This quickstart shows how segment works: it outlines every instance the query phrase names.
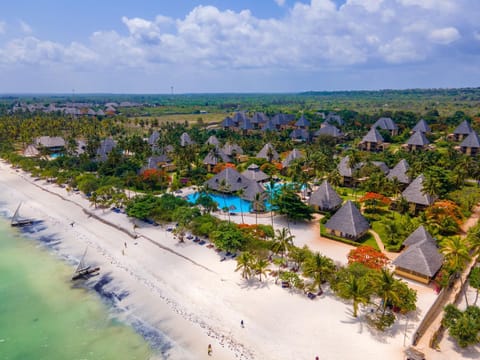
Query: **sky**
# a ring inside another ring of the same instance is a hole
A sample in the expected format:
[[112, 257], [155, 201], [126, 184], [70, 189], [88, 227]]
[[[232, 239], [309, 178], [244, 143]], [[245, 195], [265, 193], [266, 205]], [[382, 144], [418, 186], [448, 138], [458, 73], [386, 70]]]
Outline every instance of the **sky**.
[[269, 92], [297, 92], [315, 90], [354, 90], [473, 87], [480, 87], [480, 0], [137, 0], [133, 1], [103, 0], [66, 1], [62, 0], [16, 0], [2, 2], [0, 9], [0, 93], [170, 93], [173, 87], [174, 93]]

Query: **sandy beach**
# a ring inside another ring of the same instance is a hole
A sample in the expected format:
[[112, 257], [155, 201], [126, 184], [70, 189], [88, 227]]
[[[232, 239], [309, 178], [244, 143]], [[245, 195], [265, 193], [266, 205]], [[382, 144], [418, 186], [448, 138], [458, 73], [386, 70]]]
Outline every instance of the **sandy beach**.
[[[407, 318], [403, 316], [388, 332], [380, 333], [370, 329], [361, 317], [354, 319], [351, 314], [352, 305], [339, 300], [328, 290], [320, 297], [310, 301], [304, 294], [282, 288], [270, 277], [265, 282], [245, 281], [235, 270], [236, 260], [220, 261], [223, 255], [189, 240], [181, 245], [165, 227], [138, 223], [135, 229], [131, 220], [124, 215], [101, 209], [94, 209], [83, 196], [42, 180], [36, 181], [20, 170], [12, 169], [8, 163], [0, 162], [0, 190], [2, 194], [0, 206], [12, 215], [19, 202], [23, 202], [21, 215], [45, 221], [46, 231], [58, 241], [54, 249], [57, 255], [72, 264], [72, 270], [88, 245], [88, 261], [101, 266], [101, 275], [91, 281], [90, 286], [102, 279], [106, 282], [99, 292], [109, 294], [117, 316], [134, 327], [147, 338], [160, 353], [159, 358], [180, 359], [315, 359], [315, 355], [322, 359], [404, 359], [403, 350], [410, 345], [412, 336], [421, 318], [437, 296], [432, 288], [409, 282], [418, 292], [418, 311]], [[345, 263], [350, 246], [319, 237], [318, 224], [290, 224], [296, 246], [308, 245], [312, 249], [330, 257], [339, 263]], [[211, 358], [207, 354], [207, 345], [212, 343], [213, 351]], [[255, 223], [255, 216], [245, 216], [245, 222]], [[275, 227], [286, 226], [282, 219], [276, 219]], [[259, 222], [270, 223], [270, 217], [260, 217]], [[240, 223], [240, 214], [231, 218]], [[137, 239], [131, 236], [136, 231]], [[239, 326], [242, 319], [245, 327]]]

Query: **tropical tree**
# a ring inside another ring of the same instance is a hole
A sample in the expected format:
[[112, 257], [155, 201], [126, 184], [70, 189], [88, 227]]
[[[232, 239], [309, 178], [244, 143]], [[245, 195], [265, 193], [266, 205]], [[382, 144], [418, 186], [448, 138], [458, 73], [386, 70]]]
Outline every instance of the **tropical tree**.
[[476, 294], [474, 302], [473, 306], [477, 304], [480, 288], [480, 267], [474, 267], [471, 272], [469, 278], [469, 285], [476, 290]]
[[269, 263], [267, 259], [263, 257], [257, 257], [255, 261], [254, 260], [253, 268], [255, 272], [259, 277], [259, 280], [261, 283], [263, 274], [266, 278], [266, 275], [271, 271], [267, 268], [269, 267]]
[[331, 277], [334, 272], [336, 268], [333, 260], [329, 258], [318, 253], [314, 254], [307, 257], [304, 263], [303, 268], [303, 274], [313, 280], [313, 286], [318, 286], [318, 291], [322, 292], [321, 285]]
[[449, 305], [444, 308], [444, 317], [441, 323], [448, 329], [450, 334], [457, 342], [460, 347], [464, 348], [473, 345], [478, 344], [480, 340], [479, 336], [480, 328], [480, 308], [476, 306], [468, 306], [464, 312], [461, 311], [452, 304]]
[[289, 250], [293, 245], [293, 241], [294, 237], [290, 232], [291, 231], [287, 228], [283, 228], [281, 229], [277, 229], [275, 232], [275, 236], [273, 240], [272, 249], [272, 251], [276, 254], [281, 254], [283, 260], [284, 256]]
[[338, 284], [337, 289], [337, 295], [344, 299], [348, 300], [352, 300], [353, 304], [353, 317], [357, 317], [360, 304], [366, 305], [370, 302], [370, 298], [373, 292], [370, 282], [364, 277], [357, 277], [353, 274], [349, 274], [346, 279]]
[[[446, 266], [450, 273], [457, 275], [459, 275], [464, 268], [466, 264], [470, 259], [469, 250], [465, 239], [458, 236], [448, 238], [444, 239], [440, 244], [440, 250], [445, 257]], [[460, 280], [462, 288], [464, 288], [463, 283], [462, 277], [460, 275]], [[468, 305], [468, 300], [465, 292], [464, 294], [467, 307]]]
[[359, 263], [367, 267], [375, 270], [379, 270], [385, 267], [389, 260], [383, 253], [377, 250], [370, 246], [364, 245], [358, 247], [351, 250], [348, 255], [348, 264]]
[[235, 270], [236, 271], [242, 270], [242, 274], [241, 272], [242, 278], [243, 278], [248, 280], [250, 276], [251, 276], [255, 265], [254, 260], [254, 258], [252, 254], [248, 252], [242, 252], [237, 258], [237, 266]]
[[397, 290], [398, 286], [398, 281], [393, 277], [393, 273], [383, 267], [378, 275], [376, 282], [376, 288], [375, 292], [382, 300], [381, 305], [382, 311], [382, 315], [384, 315], [388, 304], [395, 304], [400, 303], [399, 295]]

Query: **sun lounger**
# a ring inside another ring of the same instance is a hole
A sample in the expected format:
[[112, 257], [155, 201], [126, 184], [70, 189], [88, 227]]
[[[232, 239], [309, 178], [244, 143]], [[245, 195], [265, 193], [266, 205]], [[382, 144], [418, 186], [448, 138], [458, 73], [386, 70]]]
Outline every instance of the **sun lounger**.
[[312, 300], [316, 298], [316, 295], [310, 292], [307, 293], [308, 298]]
[[206, 242], [203, 240], [202, 240], [197, 243], [200, 245], [204, 245]]
[[281, 285], [283, 289], [284, 288], [289, 288], [290, 286], [290, 284], [286, 281], [282, 281]]

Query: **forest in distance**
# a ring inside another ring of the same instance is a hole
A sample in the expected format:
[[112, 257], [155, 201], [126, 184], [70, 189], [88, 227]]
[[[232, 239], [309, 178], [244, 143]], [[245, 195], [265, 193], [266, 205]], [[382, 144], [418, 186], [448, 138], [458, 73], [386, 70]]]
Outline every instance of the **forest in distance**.
[[262, 111], [266, 113], [306, 111], [340, 111], [347, 110], [370, 114], [374, 114], [398, 111], [406, 111], [418, 113], [427, 113], [431, 111], [436, 111], [443, 116], [450, 116], [460, 111], [471, 117], [476, 117], [480, 115], [480, 87], [474, 88], [384, 90], [370, 91], [311, 91], [299, 93], [235, 93], [161, 94], [45, 94], [10, 94], [0, 95], [0, 111], [6, 111], [16, 103], [37, 104], [59, 104], [71, 102], [95, 104], [100, 105], [109, 102], [131, 102], [139, 105], [125, 109], [125, 116], [157, 116], [177, 114], [226, 113], [239, 110], [252, 111]]

